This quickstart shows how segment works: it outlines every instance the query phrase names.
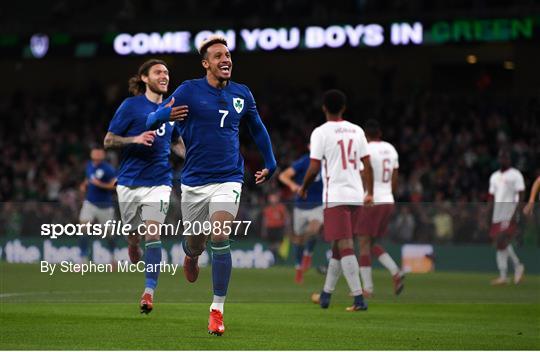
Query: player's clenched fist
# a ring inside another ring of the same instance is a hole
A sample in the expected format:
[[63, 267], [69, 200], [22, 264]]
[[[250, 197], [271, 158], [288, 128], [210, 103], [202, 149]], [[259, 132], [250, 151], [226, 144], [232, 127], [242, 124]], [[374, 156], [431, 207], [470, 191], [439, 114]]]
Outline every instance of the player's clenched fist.
[[171, 121], [182, 121], [186, 118], [188, 114], [188, 110], [189, 110], [187, 105], [183, 105], [175, 107], [173, 107], [175, 101], [174, 96], [169, 103], [165, 105], [166, 108], [170, 107], [172, 107], [169, 119]]
[[141, 144], [147, 146], [152, 146], [154, 140], [156, 135], [156, 131], [146, 131], [139, 135], [134, 138], [133, 143], [137, 144]]

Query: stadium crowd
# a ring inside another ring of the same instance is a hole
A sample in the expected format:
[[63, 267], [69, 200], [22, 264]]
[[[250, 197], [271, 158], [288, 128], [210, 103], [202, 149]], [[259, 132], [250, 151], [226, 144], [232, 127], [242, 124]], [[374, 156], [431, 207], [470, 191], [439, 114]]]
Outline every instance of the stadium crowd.
[[[540, 118], [540, 102], [536, 99], [513, 101], [496, 100], [481, 94], [464, 99], [426, 91], [398, 101], [386, 99], [372, 100], [360, 99], [351, 93], [347, 117], [360, 125], [369, 118], [377, 118], [383, 126], [384, 139], [395, 145], [400, 155], [400, 183], [397, 199], [401, 204], [395, 215], [391, 231], [393, 238], [399, 241], [484, 242], [488, 240], [489, 215], [481, 202], [487, 201], [489, 176], [497, 167], [497, 151], [503, 147], [511, 149], [515, 167], [523, 172], [528, 192], [531, 183], [540, 172], [538, 122]], [[124, 95], [120, 89], [90, 85], [83, 91], [54, 90], [47, 95], [31, 96], [18, 92], [0, 103], [0, 112], [4, 119], [0, 142], [2, 157], [0, 166], [1, 234], [34, 235], [41, 220], [55, 218], [76, 221], [81, 199], [78, 189], [84, 177], [84, 169], [90, 146], [101, 143], [112, 115]], [[308, 138], [312, 129], [323, 122], [319, 99], [320, 92], [309, 89], [290, 89], [271, 94], [255, 91], [260, 113], [271, 135], [279, 166], [283, 168], [307, 151]], [[254, 218], [259, 217], [268, 194], [279, 191], [283, 202], [291, 203], [293, 197], [275, 178], [263, 187], [255, 187], [252, 174], [260, 165], [260, 156], [244, 127], [241, 137], [247, 170], [243, 195], [245, 208], [239, 213]], [[173, 155], [172, 160], [176, 175], [180, 172], [182, 160]], [[113, 164], [117, 164], [118, 154], [109, 151], [108, 156]], [[41, 202], [59, 202], [60, 206]], [[176, 184], [176, 198], [180, 189]]]
[[[331, 22], [356, 21], [368, 18], [383, 18], [389, 16], [439, 17], [442, 12], [448, 15], [466, 12], [470, 15], [491, 13], [493, 16], [520, 13], [532, 13], [538, 9], [538, 4], [531, 0], [491, 0], [458, 1], [394, 0], [341, 0], [329, 2], [314, 2], [306, 0], [280, 0], [274, 1], [252, 0], [235, 0], [227, 2], [215, 0], [201, 2], [193, 0], [179, 2], [172, 0], [146, 1], [128, 0], [109, 2], [55, 0], [47, 3], [36, 3], [29, 7], [23, 2], [8, 2], [0, 10], [1, 23], [12, 31], [29, 32], [45, 27], [54, 32], [67, 30], [72, 33], [99, 31], [105, 29], [109, 31], [137, 31], [154, 28], [158, 25], [164, 28], [176, 28], [180, 26], [198, 26], [205, 21], [210, 21], [216, 26], [256, 26], [268, 24], [289, 25], [293, 23], [300, 25]], [[9, 14], [23, 11], [26, 15], [22, 18], [15, 18]], [[145, 21], [139, 21], [143, 16]]]

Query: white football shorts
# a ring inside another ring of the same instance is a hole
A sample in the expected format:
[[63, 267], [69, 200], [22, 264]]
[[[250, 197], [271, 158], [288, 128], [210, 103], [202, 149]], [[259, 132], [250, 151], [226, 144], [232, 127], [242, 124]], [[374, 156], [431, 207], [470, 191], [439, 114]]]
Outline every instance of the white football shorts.
[[184, 222], [199, 223], [197, 227], [201, 227], [200, 225], [210, 220], [211, 216], [217, 211], [226, 211], [235, 217], [237, 216], [242, 188], [242, 184], [238, 182], [227, 182], [223, 183], [215, 183], [193, 187], [182, 184], [181, 187], [182, 192], [181, 201], [182, 219]]
[[167, 185], [143, 187], [130, 187], [118, 185], [117, 190], [120, 213], [123, 224], [130, 224], [132, 229], [136, 229], [139, 225], [148, 220], [160, 223], [164, 223], [168, 211], [171, 191], [171, 187]]
[[101, 208], [95, 205], [88, 200], [84, 200], [79, 216], [79, 223], [94, 223], [105, 224], [109, 220], [114, 220], [114, 207], [109, 207]]
[[323, 206], [321, 205], [311, 209], [303, 209], [295, 207], [293, 210], [293, 227], [295, 235], [302, 235], [307, 229], [308, 224], [312, 221], [317, 221], [323, 224]]

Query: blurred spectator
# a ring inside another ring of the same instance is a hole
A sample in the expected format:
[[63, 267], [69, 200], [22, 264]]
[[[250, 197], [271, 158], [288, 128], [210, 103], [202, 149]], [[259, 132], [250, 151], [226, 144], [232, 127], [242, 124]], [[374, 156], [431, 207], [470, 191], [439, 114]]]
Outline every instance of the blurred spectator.
[[18, 236], [21, 234], [22, 220], [22, 215], [16, 204], [12, 202], [6, 202], [0, 214], [0, 225], [4, 228], [0, 231], [0, 235], [14, 236]]
[[288, 211], [284, 204], [280, 202], [280, 198], [279, 193], [271, 193], [268, 197], [269, 204], [264, 207], [262, 211], [262, 237], [267, 239], [269, 243], [269, 248], [272, 252], [277, 261], [279, 257], [278, 251], [283, 238], [289, 217]]
[[399, 210], [398, 214], [395, 219], [391, 226], [391, 231], [394, 235], [394, 240], [403, 243], [412, 242], [415, 229], [416, 225], [415, 220], [410, 210], [409, 206], [405, 205], [398, 205]]
[[[413, 1], [343, 0], [328, 2], [316, 2], [304, 0], [284, 0], [266, 1], [262, 0], [204, 1], [187, 0], [181, 2], [181, 11], [178, 11], [178, 2], [173, 0], [145, 1], [128, 0], [109, 2], [58, 0], [26, 7], [24, 2], [6, 2], [4, 13], [25, 13], [25, 16], [4, 16], [5, 27], [24, 33], [30, 32], [33, 26], [48, 27], [47, 33], [63, 30], [73, 32], [102, 30], [106, 28], [112, 31], [126, 31], [141, 30], [161, 27], [175, 29], [180, 22], [184, 26], [196, 23], [213, 21], [219, 29], [224, 24], [259, 26], [264, 24], [285, 25], [292, 23], [299, 25], [331, 22], [346, 23], [370, 16], [377, 18], [403, 16], [429, 16], [459, 12], [472, 15], [490, 13], [514, 13], [518, 10], [525, 8], [531, 13], [537, 12], [539, 6], [533, 1]], [[485, 77], [477, 83], [481, 88], [490, 84], [490, 79]]]
[[454, 229], [454, 225], [452, 216], [450, 213], [450, 209], [451, 205], [447, 202], [438, 201], [435, 205], [436, 212], [433, 217], [433, 221], [435, 232], [435, 236], [434, 240], [438, 243], [444, 243], [448, 242], [453, 239]]
[[484, 206], [478, 203], [467, 203], [466, 196], [462, 196], [458, 201], [452, 205], [453, 209], [452, 210], [454, 222], [453, 221], [454, 233], [454, 243], [475, 242], [480, 242], [482, 237], [480, 229], [477, 225], [475, 216], [478, 211], [478, 207]]

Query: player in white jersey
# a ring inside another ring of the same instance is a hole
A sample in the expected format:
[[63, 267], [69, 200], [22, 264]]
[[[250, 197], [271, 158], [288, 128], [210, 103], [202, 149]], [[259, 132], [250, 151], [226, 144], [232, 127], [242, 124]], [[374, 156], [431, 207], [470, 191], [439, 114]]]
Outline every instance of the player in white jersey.
[[394, 198], [393, 193], [397, 188], [399, 163], [397, 150], [389, 143], [381, 140], [382, 133], [379, 124], [376, 120], [368, 120], [365, 127], [368, 144], [368, 150], [373, 171], [374, 206], [363, 208], [355, 234], [359, 236], [360, 252], [359, 258], [360, 270], [364, 292], [364, 296], [369, 298], [372, 294], [374, 289], [372, 277], [371, 262], [371, 255], [375, 256], [384, 267], [388, 269], [393, 279], [395, 295], [400, 294], [403, 289], [403, 275], [395, 262], [382, 246], [375, 242], [386, 234], [389, 221], [394, 210]]
[[518, 284], [522, 279], [524, 271], [524, 266], [520, 261], [515, 252], [511, 242], [517, 233], [517, 225], [514, 218], [519, 203], [523, 197], [523, 192], [525, 188], [523, 176], [520, 171], [512, 167], [510, 153], [505, 150], [500, 150], [499, 157], [500, 169], [493, 173], [490, 178], [489, 185], [490, 202], [493, 202], [493, 211], [490, 235], [497, 249], [496, 256], [496, 260], [500, 275], [492, 281], [492, 285], [503, 285], [508, 284], [507, 272], [508, 258], [512, 260], [514, 268], [514, 283]]
[[[347, 308], [348, 311], [367, 310], [367, 305], [364, 301], [360, 279], [358, 262], [353, 249], [353, 235], [359, 216], [362, 203], [369, 206], [373, 201], [373, 183], [371, 165], [367, 148], [367, 141], [363, 130], [358, 126], [342, 119], [346, 106], [346, 96], [338, 90], [330, 90], [323, 95], [323, 109], [327, 122], [312, 131], [311, 140], [310, 164], [305, 176], [304, 181], [298, 192], [300, 196], [306, 197], [306, 191], [322, 168], [323, 186], [324, 228], [325, 240], [332, 242], [332, 258], [330, 259], [324, 287], [318, 298], [321, 308], [329, 307], [331, 294], [334, 290], [339, 277], [343, 272], [354, 299], [353, 305]], [[364, 191], [360, 174], [360, 165], [362, 161], [365, 169], [367, 193], [364, 197]]]

